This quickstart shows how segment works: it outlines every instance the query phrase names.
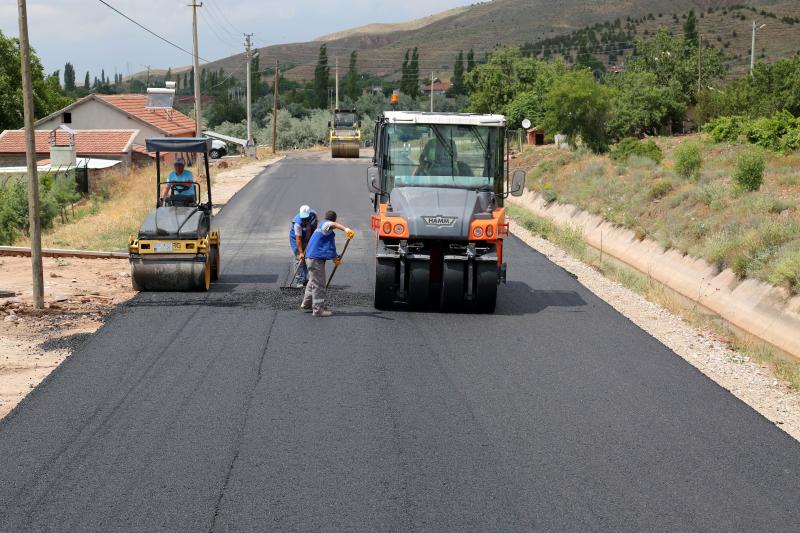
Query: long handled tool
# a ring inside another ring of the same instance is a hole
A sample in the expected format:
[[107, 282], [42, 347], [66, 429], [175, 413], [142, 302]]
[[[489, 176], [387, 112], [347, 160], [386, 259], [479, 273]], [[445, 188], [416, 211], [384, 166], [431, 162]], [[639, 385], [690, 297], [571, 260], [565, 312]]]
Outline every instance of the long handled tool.
[[288, 285], [282, 286], [281, 285], [280, 289], [286, 291], [296, 291], [305, 288], [303, 287], [297, 287], [293, 285], [299, 273], [304, 261], [297, 261], [297, 265], [291, 278], [289, 278]]
[[[336, 264], [330, 276], [327, 281], [326, 286], [326, 290], [330, 285], [332, 280], [340, 264]], [[349, 244], [349, 243], [352, 239], [348, 238], [345, 243], [343, 250], [339, 257], [341, 260], [344, 256], [346, 251]]]

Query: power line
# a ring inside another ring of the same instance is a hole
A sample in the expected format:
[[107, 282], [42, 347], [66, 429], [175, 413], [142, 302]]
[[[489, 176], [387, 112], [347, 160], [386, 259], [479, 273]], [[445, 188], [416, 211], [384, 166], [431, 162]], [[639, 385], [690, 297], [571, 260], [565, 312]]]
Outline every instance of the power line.
[[[97, 0], [102, 4], [114, 11], [126, 19], [147, 32], [177, 49], [191, 56], [195, 55], [188, 50], [180, 46], [160, 35], [156, 33], [130, 17], [104, 0]], [[206, 63], [210, 62], [202, 58], [198, 58]]]

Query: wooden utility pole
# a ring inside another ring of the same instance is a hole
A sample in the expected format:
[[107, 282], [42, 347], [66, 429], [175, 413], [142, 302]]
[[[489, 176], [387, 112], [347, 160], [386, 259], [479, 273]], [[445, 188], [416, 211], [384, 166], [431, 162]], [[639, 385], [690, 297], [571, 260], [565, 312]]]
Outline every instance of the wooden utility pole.
[[32, 280], [34, 308], [39, 309], [44, 308], [44, 290], [41, 243], [41, 229], [38, 179], [35, 142], [34, 115], [34, 105], [31, 70], [30, 46], [28, 31], [26, 0], [18, 0], [19, 20], [19, 33], [24, 119], [26, 142], [26, 155], [28, 183], [29, 228], [31, 240]]
[[[193, 41], [194, 87], [196, 136], [200, 138], [202, 129], [201, 106], [201, 99], [199, 49], [197, 25], [197, 8], [203, 6], [202, 2], [198, 5], [195, 1], [191, 4], [193, 17]], [[200, 158], [196, 157], [197, 167], [197, 176], [200, 176], [202, 172], [201, 169]]]
[[431, 75], [430, 96], [430, 110], [432, 114], [434, 111], [434, 73], [432, 70]]
[[339, 110], [339, 71], [338, 56], [335, 59], [335, 105], [334, 110]]
[[246, 60], [246, 92], [247, 136], [246, 151], [248, 156], [255, 157], [256, 153], [252, 132], [252, 61], [253, 57], [251, 45], [251, 38], [253, 34], [245, 34]]
[[274, 100], [272, 122], [272, 153], [276, 155], [277, 143], [277, 126], [279, 94], [279, 62], [276, 58], [275, 68], [273, 93], [274, 91]]

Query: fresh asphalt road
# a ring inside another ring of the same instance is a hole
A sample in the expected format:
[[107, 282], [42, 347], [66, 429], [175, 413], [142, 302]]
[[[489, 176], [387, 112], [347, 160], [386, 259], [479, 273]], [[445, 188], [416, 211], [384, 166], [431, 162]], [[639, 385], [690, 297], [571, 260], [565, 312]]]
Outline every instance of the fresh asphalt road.
[[[220, 531], [309, 530], [796, 531], [800, 520], [800, 445], [586, 290], [566, 272], [512, 237], [507, 243], [509, 282], [500, 289], [496, 315], [482, 315], [374, 310], [370, 305], [374, 250], [364, 162], [331, 161], [319, 154], [292, 156], [259, 175], [225, 207], [218, 218], [223, 240], [223, 277], [209, 294], [141, 294], [114, 312], [107, 322], [0, 424], [0, 531]], [[290, 271], [287, 235], [292, 214], [301, 203], [339, 211], [340, 220], [358, 231], [334, 283], [339, 301], [334, 318], [318, 319], [298, 311], [299, 297], [278, 290]]]

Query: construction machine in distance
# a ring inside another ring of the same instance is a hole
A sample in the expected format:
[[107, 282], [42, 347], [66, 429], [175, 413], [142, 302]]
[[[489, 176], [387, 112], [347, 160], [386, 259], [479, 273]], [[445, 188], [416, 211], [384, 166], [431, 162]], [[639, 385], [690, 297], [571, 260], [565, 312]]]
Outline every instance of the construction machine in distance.
[[374, 214], [371, 225], [377, 236], [374, 306], [382, 310], [400, 301], [414, 308], [438, 306], [445, 310], [466, 310], [485, 313], [494, 313], [498, 285], [507, 278], [502, 244], [509, 231], [505, 216], [504, 199], [509, 195], [519, 196], [523, 192], [525, 172], [517, 169], [510, 178], [507, 166], [506, 119], [501, 115], [488, 115], [387, 111], [376, 120], [373, 164], [368, 170], [368, 185], [373, 197]]
[[[213, 144], [210, 138], [146, 138], [146, 151], [156, 153], [156, 208], [147, 215], [136, 236], [131, 236], [128, 245], [131, 268], [133, 288], [140, 291], [207, 291], [220, 274], [220, 235], [218, 230], [212, 227], [212, 210], [211, 183], [208, 157]], [[187, 182], [161, 181], [161, 153], [203, 154], [206, 177], [205, 184], [207, 202], [202, 202], [200, 183], [196, 181]]]
[[358, 158], [361, 144], [361, 137], [360, 126], [356, 112], [349, 110], [342, 110], [336, 109], [334, 113], [334, 118], [333, 123], [329, 122], [329, 142], [331, 149], [331, 154], [332, 158]]

